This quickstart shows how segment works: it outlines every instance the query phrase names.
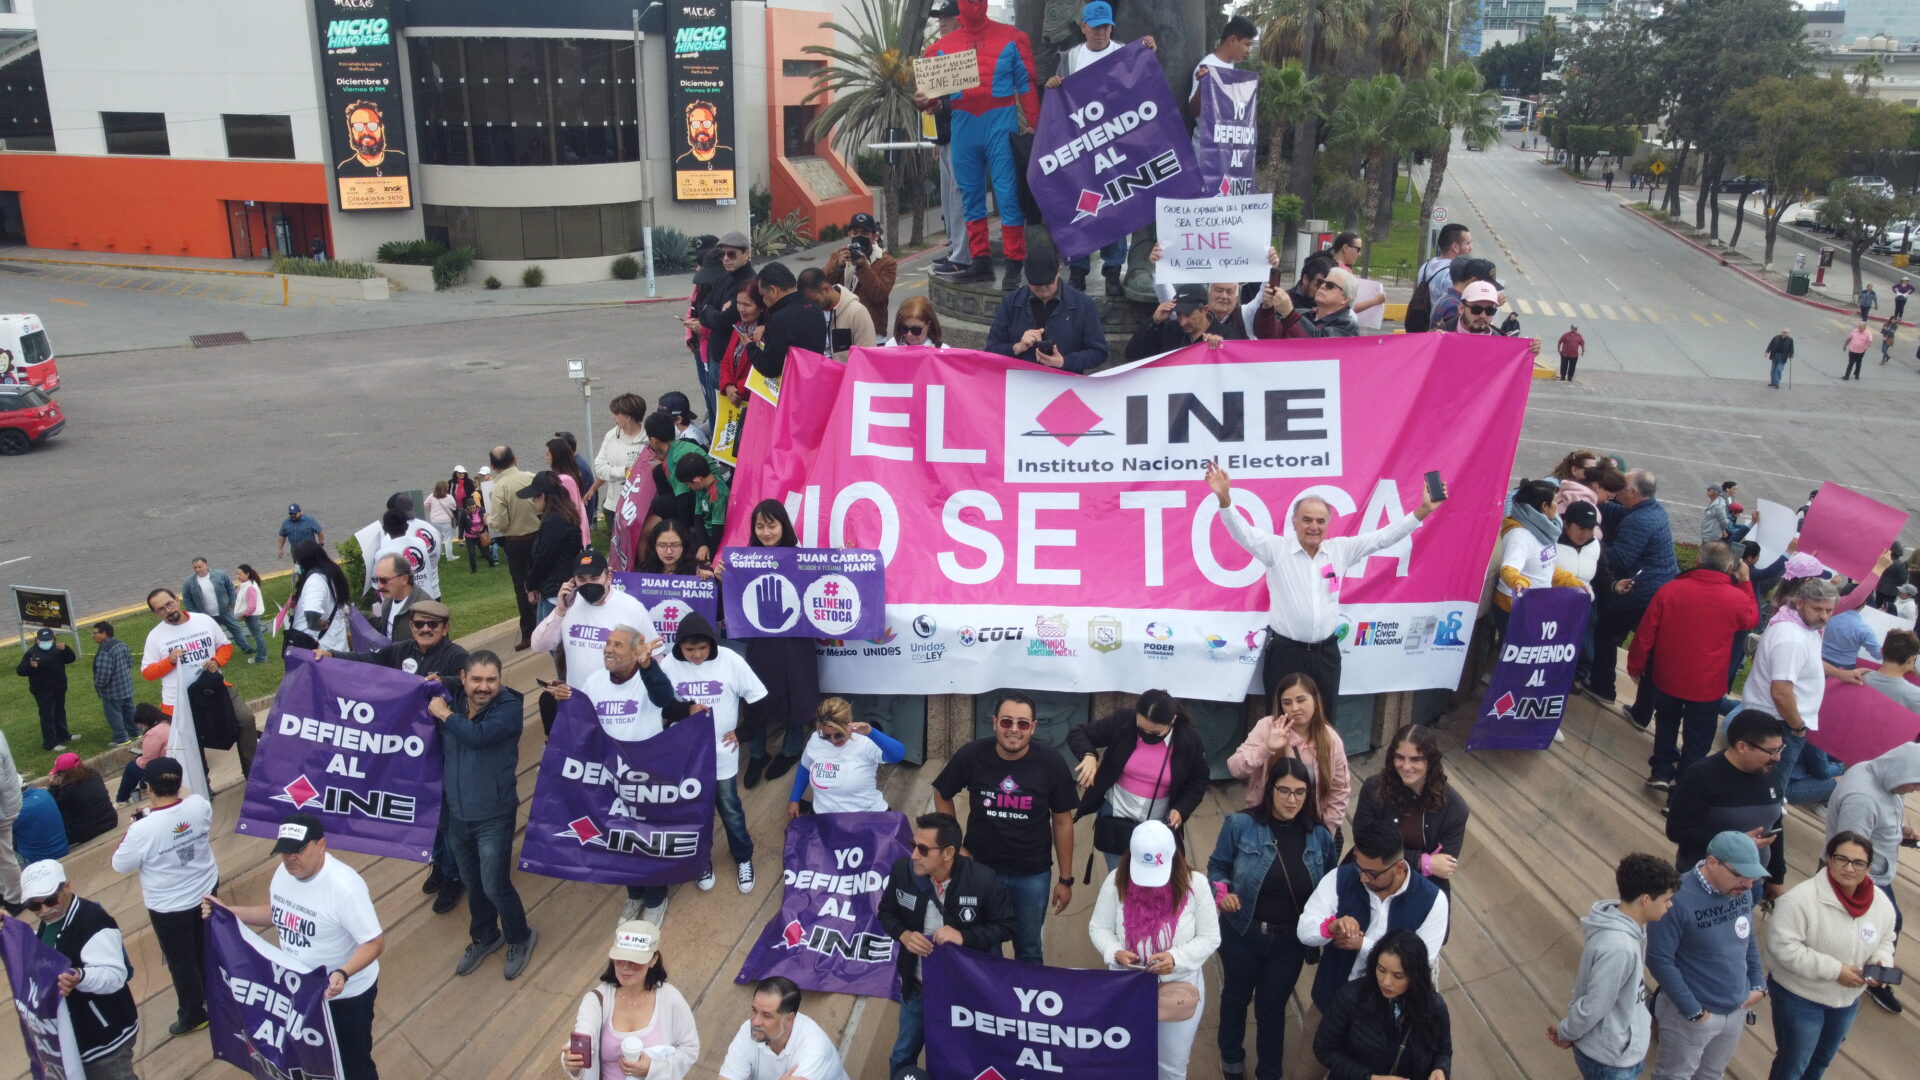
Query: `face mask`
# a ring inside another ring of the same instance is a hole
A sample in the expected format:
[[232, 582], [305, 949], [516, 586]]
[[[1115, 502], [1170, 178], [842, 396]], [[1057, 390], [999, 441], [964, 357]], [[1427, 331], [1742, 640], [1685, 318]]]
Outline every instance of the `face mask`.
[[608, 586], [600, 583], [584, 583], [577, 587], [576, 593], [581, 599], [590, 604], [599, 604], [607, 594]]
[[1150, 745], [1157, 745], [1163, 742], [1166, 738], [1168, 733], [1150, 733], [1136, 729], [1140, 742]]
[[37, 642], [38, 648], [45, 650], [50, 650], [54, 647], [54, 643], [49, 641]]

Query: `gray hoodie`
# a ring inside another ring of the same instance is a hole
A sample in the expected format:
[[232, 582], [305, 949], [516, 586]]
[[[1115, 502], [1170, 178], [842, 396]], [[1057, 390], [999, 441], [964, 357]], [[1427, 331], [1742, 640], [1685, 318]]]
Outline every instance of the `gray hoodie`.
[[1873, 844], [1873, 857], [1868, 876], [1877, 884], [1890, 888], [1897, 866], [1904, 814], [1904, 796], [1894, 793], [1893, 788], [1920, 783], [1920, 743], [1903, 743], [1874, 759], [1851, 768], [1839, 779], [1828, 801], [1827, 836], [1829, 840], [1840, 831], [1852, 831], [1868, 838]]
[[1565, 1019], [1556, 1024], [1560, 1037], [1574, 1043], [1582, 1055], [1611, 1067], [1638, 1066], [1644, 1059], [1649, 1045], [1651, 1014], [1645, 1006], [1642, 976], [1646, 945], [1646, 928], [1621, 911], [1618, 899], [1598, 900], [1581, 922], [1586, 941], [1577, 971], [1574, 996]]

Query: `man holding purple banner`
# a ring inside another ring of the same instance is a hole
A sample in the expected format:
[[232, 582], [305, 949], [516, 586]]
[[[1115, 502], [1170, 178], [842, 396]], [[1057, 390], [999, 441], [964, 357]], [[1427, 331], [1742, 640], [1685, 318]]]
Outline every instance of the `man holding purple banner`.
[[[558, 669], [561, 681], [579, 688], [586, 678], [602, 669], [600, 656], [612, 627], [626, 625], [648, 629], [650, 638], [659, 636], [645, 605], [640, 600], [614, 588], [612, 574], [605, 556], [590, 548], [579, 553], [571, 580], [560, 586], [552, 612], [533, 629], [531, 640], [533, 649], [546, 652], [561, 647]], [[550, 734], [554, 720], [555, 698], [550, 692], [542, 694], [539, 703], [543, 726]]]
[[929, 813], [916, 818], [911, 857], [895, 860], [877, 912], [883, 929], [900, 943], [898, 959], [902, 980], [898, 1035], [887, 1064], [890, 1073], [917, 1061], [924, 1046], [924, 1004], [920, 976], [920, 960], [942, 946], [959, 946], [998, 956], [1001, 944], [1013, 938], [1016, 923], [1011, 898], [992, 870], [960, 853], [963, 831], [950, 813]]
[[[1085, 40], [1061, 54], [1057, 72], [1045, 83], [1048, 90], [1058, 88], [1064, 79], [1115, 55], [1120, 47], [1113, 40], [1115, 26], [1112, 5], [1104, 0], [1093, 0], [1082, 9], [1080, 21]], [[1128, 237], [1122, 236], [1099, 249], [1107, 298], [1119, 298], [1125, 296], [1121, 280], [1128, 252]], [[1091, 265], [1091, 254], [1070, 256], [1071, 286], [1084, 292]], [[1157, 51], [1157, 44], [1151, 35], [1141, 39], [1148, 49]]]
[[72, 966], [57, 978], [57, 988], [66, 1003], [87, 1080], [135, 1080], [133, 1061], [139, 1026], [137, 1006], [129, 984], [132, 971], [122, 933], [116, 922], [99, 903], [76, 896], [61, 862], [45, 859], [23, 868], [21, 885], [26, 908], [39, 920], [39, 941], [59, 951]]
[[[738, 793], [739, 739], [736, 730], [742, 702], [757, 703], [766, 697], [769, 691], [739, 654], [720, 645], [709, 621], [698, 612], [690, 612], [681, 619], [671, 656], [662, 658], [659, 667], [672, 682], [675, 698], [704, 706], [713, 713], [717, 738], [715, 805], [727, 836], [730, 853], [737, 863], [737, 887], [742, 894], [754, 891], [753, 843]], [[716, 881], [711, 862], [698, 882], [699, 891], [711, 891]]]

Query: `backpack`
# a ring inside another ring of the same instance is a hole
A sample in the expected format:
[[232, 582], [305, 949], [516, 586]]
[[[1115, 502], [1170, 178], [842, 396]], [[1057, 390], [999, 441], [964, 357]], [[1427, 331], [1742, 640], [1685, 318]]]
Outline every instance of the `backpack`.
[[1443, 266], [1421, 277], [1407, 306], [1404, 323], [1406, 333], [1425, 332], [1431, 329], [1432, 311], [1433, 306], [1430, 283], [1434, 276], [1442, 269], [1449, 269]]

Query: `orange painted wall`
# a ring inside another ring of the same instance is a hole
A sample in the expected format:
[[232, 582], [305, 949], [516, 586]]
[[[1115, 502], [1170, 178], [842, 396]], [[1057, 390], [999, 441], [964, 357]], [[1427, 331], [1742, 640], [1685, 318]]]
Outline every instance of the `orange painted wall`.
[[232, 240], [223, 202], [247, 200], [320, 204], [331, 202], [324, 164], [317, 163], [193, 160], [154, 157], [49, 155], [0, 153], [0, 190], [19, 191], [28, 245], [38, 248], [219, 258], [232, 258]]
[[[874, 197], [855, 171], [834, 152], [825, 139], [816, 141], [815, 154], [828, 162], [850, 190], [848, 195], [824, 201], [816, 200], [802, 183], [783, 154], [785, 143], [784, 107], [805, 104], [815, 85], [810, 77], [783, 74], [783, 59], [818, 61], [823, 58], [802, 52], [807, 45], [835, 45], [836, 33], [821, 26], [829, 18], [822, 12], [769, 7], [766, 11], [768, 94], [768, 151], [771, 157], [772, 215], [777, 219], [796, 209], [809, 219], [814, 233], [829, 225], [844, 226], [855, 213], [874, 211]], [[812, 103], [824, 107], [832, 98], [824, 97]]]

